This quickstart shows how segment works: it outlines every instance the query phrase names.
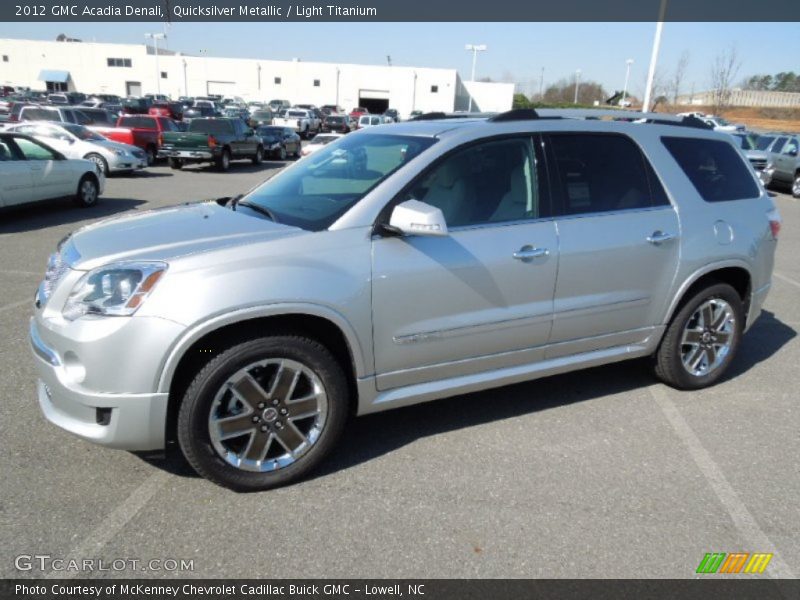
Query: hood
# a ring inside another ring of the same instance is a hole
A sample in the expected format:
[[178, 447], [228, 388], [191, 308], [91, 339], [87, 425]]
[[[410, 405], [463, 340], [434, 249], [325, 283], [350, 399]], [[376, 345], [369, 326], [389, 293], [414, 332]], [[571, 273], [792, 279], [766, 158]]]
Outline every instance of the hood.
[[132, 153], [139, 148], [128, 144], [114, 141], [109, 139], [103, 140], [91, 140], [90, 143], [95, 144], [112, 151], [119, 150]]
[[64, 253], [72, 258], [71, 264], [75, 269], [88, 270], [108, 263], [126, 260], [162, 260], [167, 261], [183, 256], [286, 237], [307, 234], [301, 229], [274, 223], [266, 219], [251, 216], [247, 211], [235, 212], [212, 201], [170, 207], [102, 220], [77, 230], [65, 245]]
[[758, 160], [762, 159], [767, 161], [769, 157], [769, 153], [765, 151], [752, 149], [750, 150], [745, 150], [744, 153], [747, 158], [751, 160]]

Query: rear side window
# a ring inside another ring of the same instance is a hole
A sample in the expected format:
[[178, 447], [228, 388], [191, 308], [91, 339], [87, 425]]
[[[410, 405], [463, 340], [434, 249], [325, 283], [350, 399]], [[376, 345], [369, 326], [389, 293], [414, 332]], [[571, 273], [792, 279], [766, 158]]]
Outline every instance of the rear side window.
[[135, 129], [156, 130], [157, 128], [155, 121], [155, 119], [146, 117], [121, 117], [117, 126]]
[[687, 176], [703, 199], [707, 202], [731, 201], [758, 197], [761, 193], [740, 153], [729, 143], [721, 141], [695, 138], [663, 137], [662, 142]]
[[555, 192], [561, 199], [563, 215], [575, 215], [647, 208], [668, 204], [664, 191], [637, 145], [627, 137], [619, 134], [553, 134], [548, 137], [554, 163]]
[[22, 116], [22, 120], [31, 120], [38, 121], [42, 120], [57, 121], [61, 121], [59, 112], [56, 110], [44, 108], [26, 108], [21, 111]]
[[209, 119], [207, 120], [193, 120], [190, 124], [188, 130], [189, 132], [202, 133], [213, 135], [233, 134], [233, 127], [232, 122], [224, 120], [217, 120]]

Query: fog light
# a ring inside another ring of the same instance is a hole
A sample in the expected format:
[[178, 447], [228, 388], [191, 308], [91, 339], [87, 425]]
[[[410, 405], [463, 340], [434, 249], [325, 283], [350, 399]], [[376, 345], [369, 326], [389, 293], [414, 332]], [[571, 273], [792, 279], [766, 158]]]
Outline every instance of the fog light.
[[99, 425], [106, 426], [110, 424], [112, 409], [110, 408], [96, 408], [96, 423]]

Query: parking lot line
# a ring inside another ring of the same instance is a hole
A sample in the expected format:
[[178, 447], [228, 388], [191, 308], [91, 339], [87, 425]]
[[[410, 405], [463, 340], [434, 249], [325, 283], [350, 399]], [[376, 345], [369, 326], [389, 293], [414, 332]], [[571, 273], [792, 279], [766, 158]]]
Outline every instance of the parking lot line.
[[[164, 471], [158, 470], [142, 482], [130, 495], [126, 500], [115, 509], [75, 547], [70, 552], [67, 556], [80, 558], [87, 557], [97, 557], [105, 545], [121, 531], [130, 520], [134, 518], [158, 491], [165, 482], [169, 479], [170, 475]], [[45, 577], [49, 579], [70, 579], [82, 574], [78, 571], [50, 571]]]
[[777, 278], [785, 282], [793, 285], [796, 287], [800, 288], [800, 282], [797, 281], [791, 278], [774, 271], [773, 270], [773, 275]]
[[693, 459], [728, 513], [740, 534], [753, 551], [770, 553], [774, 554], [769, 571], [770, 576], [778, 579], [795, 578], [796, 576], [781, 556], [771, 541], [760, 527], [728, 481], [720, 468], [686, 421], [662, 385], [652, 385], [648, 389], [676, 433], [687, 447]]

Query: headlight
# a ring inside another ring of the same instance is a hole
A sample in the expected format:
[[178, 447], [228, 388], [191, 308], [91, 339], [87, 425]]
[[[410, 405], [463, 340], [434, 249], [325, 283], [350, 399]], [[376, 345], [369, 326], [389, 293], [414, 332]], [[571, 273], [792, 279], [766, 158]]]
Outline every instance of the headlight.
[[114, 151], [115, 155], [119, 156], [123, 156], [127, 153], [125, 151], [121, 150], [116, 150]]
[[167, 269], [167, 264], [160, 262], [132, 262], [112, 264], [97, 268], [84, 275], [76, 284], [69, 296], [63, 310], [63, 316], [68, 320], [74, 320], [84, 315], [91, 314], [113, 316], [128, 316], [133, 314], [142, 304]]

